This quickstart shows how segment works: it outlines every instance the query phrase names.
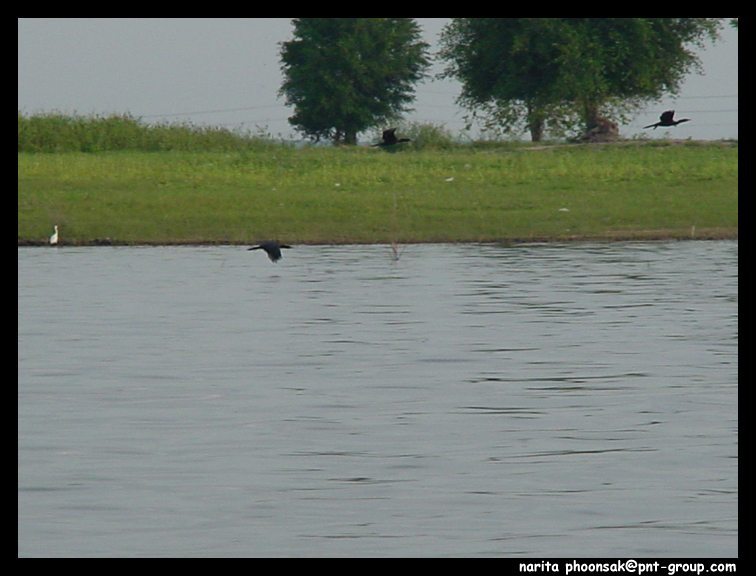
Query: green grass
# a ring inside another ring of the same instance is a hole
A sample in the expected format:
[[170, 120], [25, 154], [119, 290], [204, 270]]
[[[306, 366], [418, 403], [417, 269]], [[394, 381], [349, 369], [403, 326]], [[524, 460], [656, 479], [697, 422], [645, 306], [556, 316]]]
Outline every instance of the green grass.
[[623, 238], [686, 237], [732, 237], [737, 235], [738, 143], [667, 143], [654, 141], [601, 145], [571, 145], [529, 149], [520, 144], [479, 149], [472, 146], [438, 150], [405, 148], [395, 153], [368, 147], [339, 148], [319, 147], [297, 149], [281, 145], [250, 145], [224, 151], [211, 151], [18, 153], [18, 243], [43, 243], [58, 223], [62, 243], [243, 243], [272, 237], [294, 243], [497, 241], [511, 239]]
[[87, 152], [91, 153], [128, 150], [153, 152], [160, 151], [248, 151], [281, 146], [268, 135], [260, 132], [235, 131], [222, 127], [195, 125], [189, 122], [148, 124], [127, 114], [95, 115], [67, 115], [53, 112], [31, 115], [25, 115], [18, 111], [18, 152]]

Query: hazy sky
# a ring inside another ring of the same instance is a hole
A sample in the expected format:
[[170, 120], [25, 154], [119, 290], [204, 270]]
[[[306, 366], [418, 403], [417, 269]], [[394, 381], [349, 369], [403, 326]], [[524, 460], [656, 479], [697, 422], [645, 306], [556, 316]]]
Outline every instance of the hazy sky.
[[[293, 132], [287, 121], [292, 112], [277, 95], [281, 82], [278, 43], [292, 38], [291, 18], [18, 18], [18, 110], [27, 113], [50, 111], [89, 113], [128, 112], [147, 121], [175, 120], [253, 129], [258, 126], [275, 135], [291, 136]], [[738, 31], [727, 27], [722, 32], [722, 40], [700, 52], [705, 74], [688, 76], [679, 97], [654, 104], [621, 129], [624, 137], [642, 132], [641, 126], [655, 122], [661, 111], [672, 108], [694, 120], [668, 131], [675, 137], [701, 139], [738, 137]], [[463, 128], [465, 112], [453, 103], [460, 90], [456, 81], [427, 81], [417, 86], [416, 111], [407, 117], [411, 120], [444, 124], [455, 133]], [[418, 18], [426, 40], [436, 52], [438, 33], [449, 18]], [[666, 130], [659, 128], [648, 136], [664, 137]], [[436, 63], [431, 73], [440, 72], [442, 65]]]

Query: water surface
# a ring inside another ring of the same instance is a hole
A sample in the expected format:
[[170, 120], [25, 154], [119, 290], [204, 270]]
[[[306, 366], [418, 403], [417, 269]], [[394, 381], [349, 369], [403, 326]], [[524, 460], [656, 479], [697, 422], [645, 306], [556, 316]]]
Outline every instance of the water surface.
[[737, 554], [737, 241], [683, 242], [506, 246], [409, 245], [395, 262], [387, 246], [294, 247], [278, 265], [240, 247], [22, 248], [18, 251], [19, 556], [733, 556]]

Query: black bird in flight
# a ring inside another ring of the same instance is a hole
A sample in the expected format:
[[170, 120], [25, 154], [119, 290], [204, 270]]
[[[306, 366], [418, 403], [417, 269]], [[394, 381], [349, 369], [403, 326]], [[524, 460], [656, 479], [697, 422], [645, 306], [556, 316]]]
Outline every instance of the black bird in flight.
[[250, 248], [247, 250], [255, 250], [260, 249], [264, 250], [267, 254], [270, 260], [275, 263], [282, 258], [281, 249], [283, 248], [288, 249], [292, 247], [275, 241], [264, 241], [258, 245]]
[[393, 145], [399, 143], [408, 142], [412, 141], [408, 138], [401, 138], [397, 139], [395, 132], [397, 128], [392, 128], [385, 130], [382, 134], [382, 141], [376, 144], [371, 145], [374, 146], [388, 146]]
[[660, 121], [654, 124], [649, 125], [644, 127], [644, 129], [647, 128], [667, 127], [674, 126], [684, 122], [690, 121], [689, 117], [677, 120], [674, 120], [674, 110], [670, 110], [662, 113], [660, 117]]

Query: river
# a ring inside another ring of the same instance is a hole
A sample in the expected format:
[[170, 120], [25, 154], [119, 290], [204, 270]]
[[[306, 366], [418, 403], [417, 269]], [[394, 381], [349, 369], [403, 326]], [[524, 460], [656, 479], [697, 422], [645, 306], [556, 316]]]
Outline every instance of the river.
[[100, 247], [18, 248], [18, 554], [22, 557], [94, 557], [561, 556], [672, 557], [737, 555], [737, 367], [737, 241], [536, 244], [508, 246], [463, 244], [402, 246], [396, 260], [388, 246], [294, 246], [277, 265], [242, 247]]

